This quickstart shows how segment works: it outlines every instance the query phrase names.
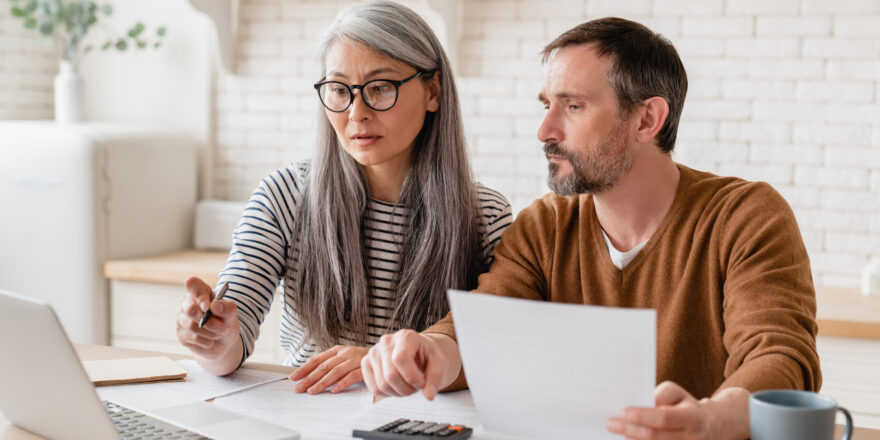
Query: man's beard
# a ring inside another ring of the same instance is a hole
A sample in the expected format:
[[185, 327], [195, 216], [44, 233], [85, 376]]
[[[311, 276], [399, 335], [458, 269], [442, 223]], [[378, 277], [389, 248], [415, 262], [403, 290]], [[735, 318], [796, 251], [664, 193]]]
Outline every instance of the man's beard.
[[556, 176], [560, 172], [558, 164], [552, 162], [548, 164], [548, 185], [552, 191], [563, 196], [568, 196], [587, 193], [594, 194], [605, 192], [614, 186], [624, 174], [630, 171], [633, 159], [628, 147], [630, 137], [625, 134], [625, 124], [619, 120], [614, 130], [608, 135], [599, 141], [595, 148], [584, 148], [579, 151], [571, 152], [558, 143], [548, 143], [544, 145], [544, 154], [560, 156], [571, 164], [572, 172], [562, 177]]

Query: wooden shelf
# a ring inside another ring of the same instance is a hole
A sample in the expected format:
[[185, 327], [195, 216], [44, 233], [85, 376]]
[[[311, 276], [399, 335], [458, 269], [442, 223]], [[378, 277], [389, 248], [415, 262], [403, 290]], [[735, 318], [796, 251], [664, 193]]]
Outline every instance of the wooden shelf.
[[121, 281], [130, 281], [165, 284], [182, 285], [187, 278], [194, 276], [201, 278], [210, 285], [216, 284], [220, 270], [224, 267], [228, 253], [224, 252], [200, 251], [192, 249], [153, 257], [107, 261], [104, 266], [104, 274], [106, 278]]
[[818, 307], [817, 318], [819, 329], [819, 335], [857, 338], [880, 339], [880, 296], [864, 296], [856, 289], [817, 287], [816, 291]]

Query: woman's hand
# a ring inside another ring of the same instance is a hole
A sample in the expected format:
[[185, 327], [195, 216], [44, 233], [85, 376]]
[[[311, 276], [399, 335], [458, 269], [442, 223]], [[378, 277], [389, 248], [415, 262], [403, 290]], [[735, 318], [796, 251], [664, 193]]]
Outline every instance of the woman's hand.
[[[177, 318], [177, 339], [195, 354], [200, 365], [212, 374], [225, 375], [235, 370], [241, 359], [242, 352], [236, 304], [230, 300], [222, 300], [212, 301], [214, 295], [210, 286], [199, 278], [191, 277], [185, 283], [188, 294], [183, 298]], [[210, 308], [212, 315], [201, 329], [197, 326], [204, 312]]]
[[361, 347], [337, 345], [330, 349], [314, 356], [289, 376], [291, 380], [300, 381], [293, 390], [298, 393], [307, 392], [314, 395], [322, 392], [332, 386], [331, 393], [339, 393], [355, 383], [363, 381], [361, 369], [361, 361], [370, 349], [366, 347]]

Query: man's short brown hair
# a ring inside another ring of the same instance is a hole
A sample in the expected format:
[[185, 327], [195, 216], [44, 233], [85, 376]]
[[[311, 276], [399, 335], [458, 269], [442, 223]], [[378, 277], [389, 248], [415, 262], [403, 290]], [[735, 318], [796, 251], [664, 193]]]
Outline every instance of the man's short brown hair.
[[677, 52], [670, 41], [639, 23], [615, 17], [608, 17], [583, 23], [563, 33], [543, 49], [542, 54], [545, 63], [561, 49], [570, 46], [595, 43], [598, 56], [611, 56], [607, 79], [615, 92], [621, 114], [626, 116], [645, 100], [655, 96], [664, 98], [669, 106], [669, 113], [657, 137], [658, 146], [665, 152], [671, 152], [675, 144], [678, 125], [687, 89], [687, 74]]

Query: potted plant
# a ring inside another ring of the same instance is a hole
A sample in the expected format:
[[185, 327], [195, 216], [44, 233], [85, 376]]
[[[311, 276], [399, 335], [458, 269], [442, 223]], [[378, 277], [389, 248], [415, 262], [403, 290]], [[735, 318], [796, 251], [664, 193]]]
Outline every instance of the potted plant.
[[[93, 1], [73, 0], [10, 0], [12, 4], [11, 11], [12, 16], [23, 20], [24, 28], [33, 29], [45, 38], [50, 38], [59, 45], [61, 55], [59, 73], [55, 80], [55, 117], [57, 122], [70, 122], [82, 120], [84, 115], [83, 96], [83, 82], [76, 69], [79, 58], [94, 49], [92, 44], [80, 49], [85, 37], [93, 26], [112, 15], [114, 9], [108, 4], [99, 5]], [[134, 50], [160, 47], [167, 30], [164, 26], [157, 28], [154, 33], [148, 33], [145, 24], [138, 22], [125, 33], [108, 37], [101, 46], [101, 50], [113, 50], [124, 52], [130, 48]]]

